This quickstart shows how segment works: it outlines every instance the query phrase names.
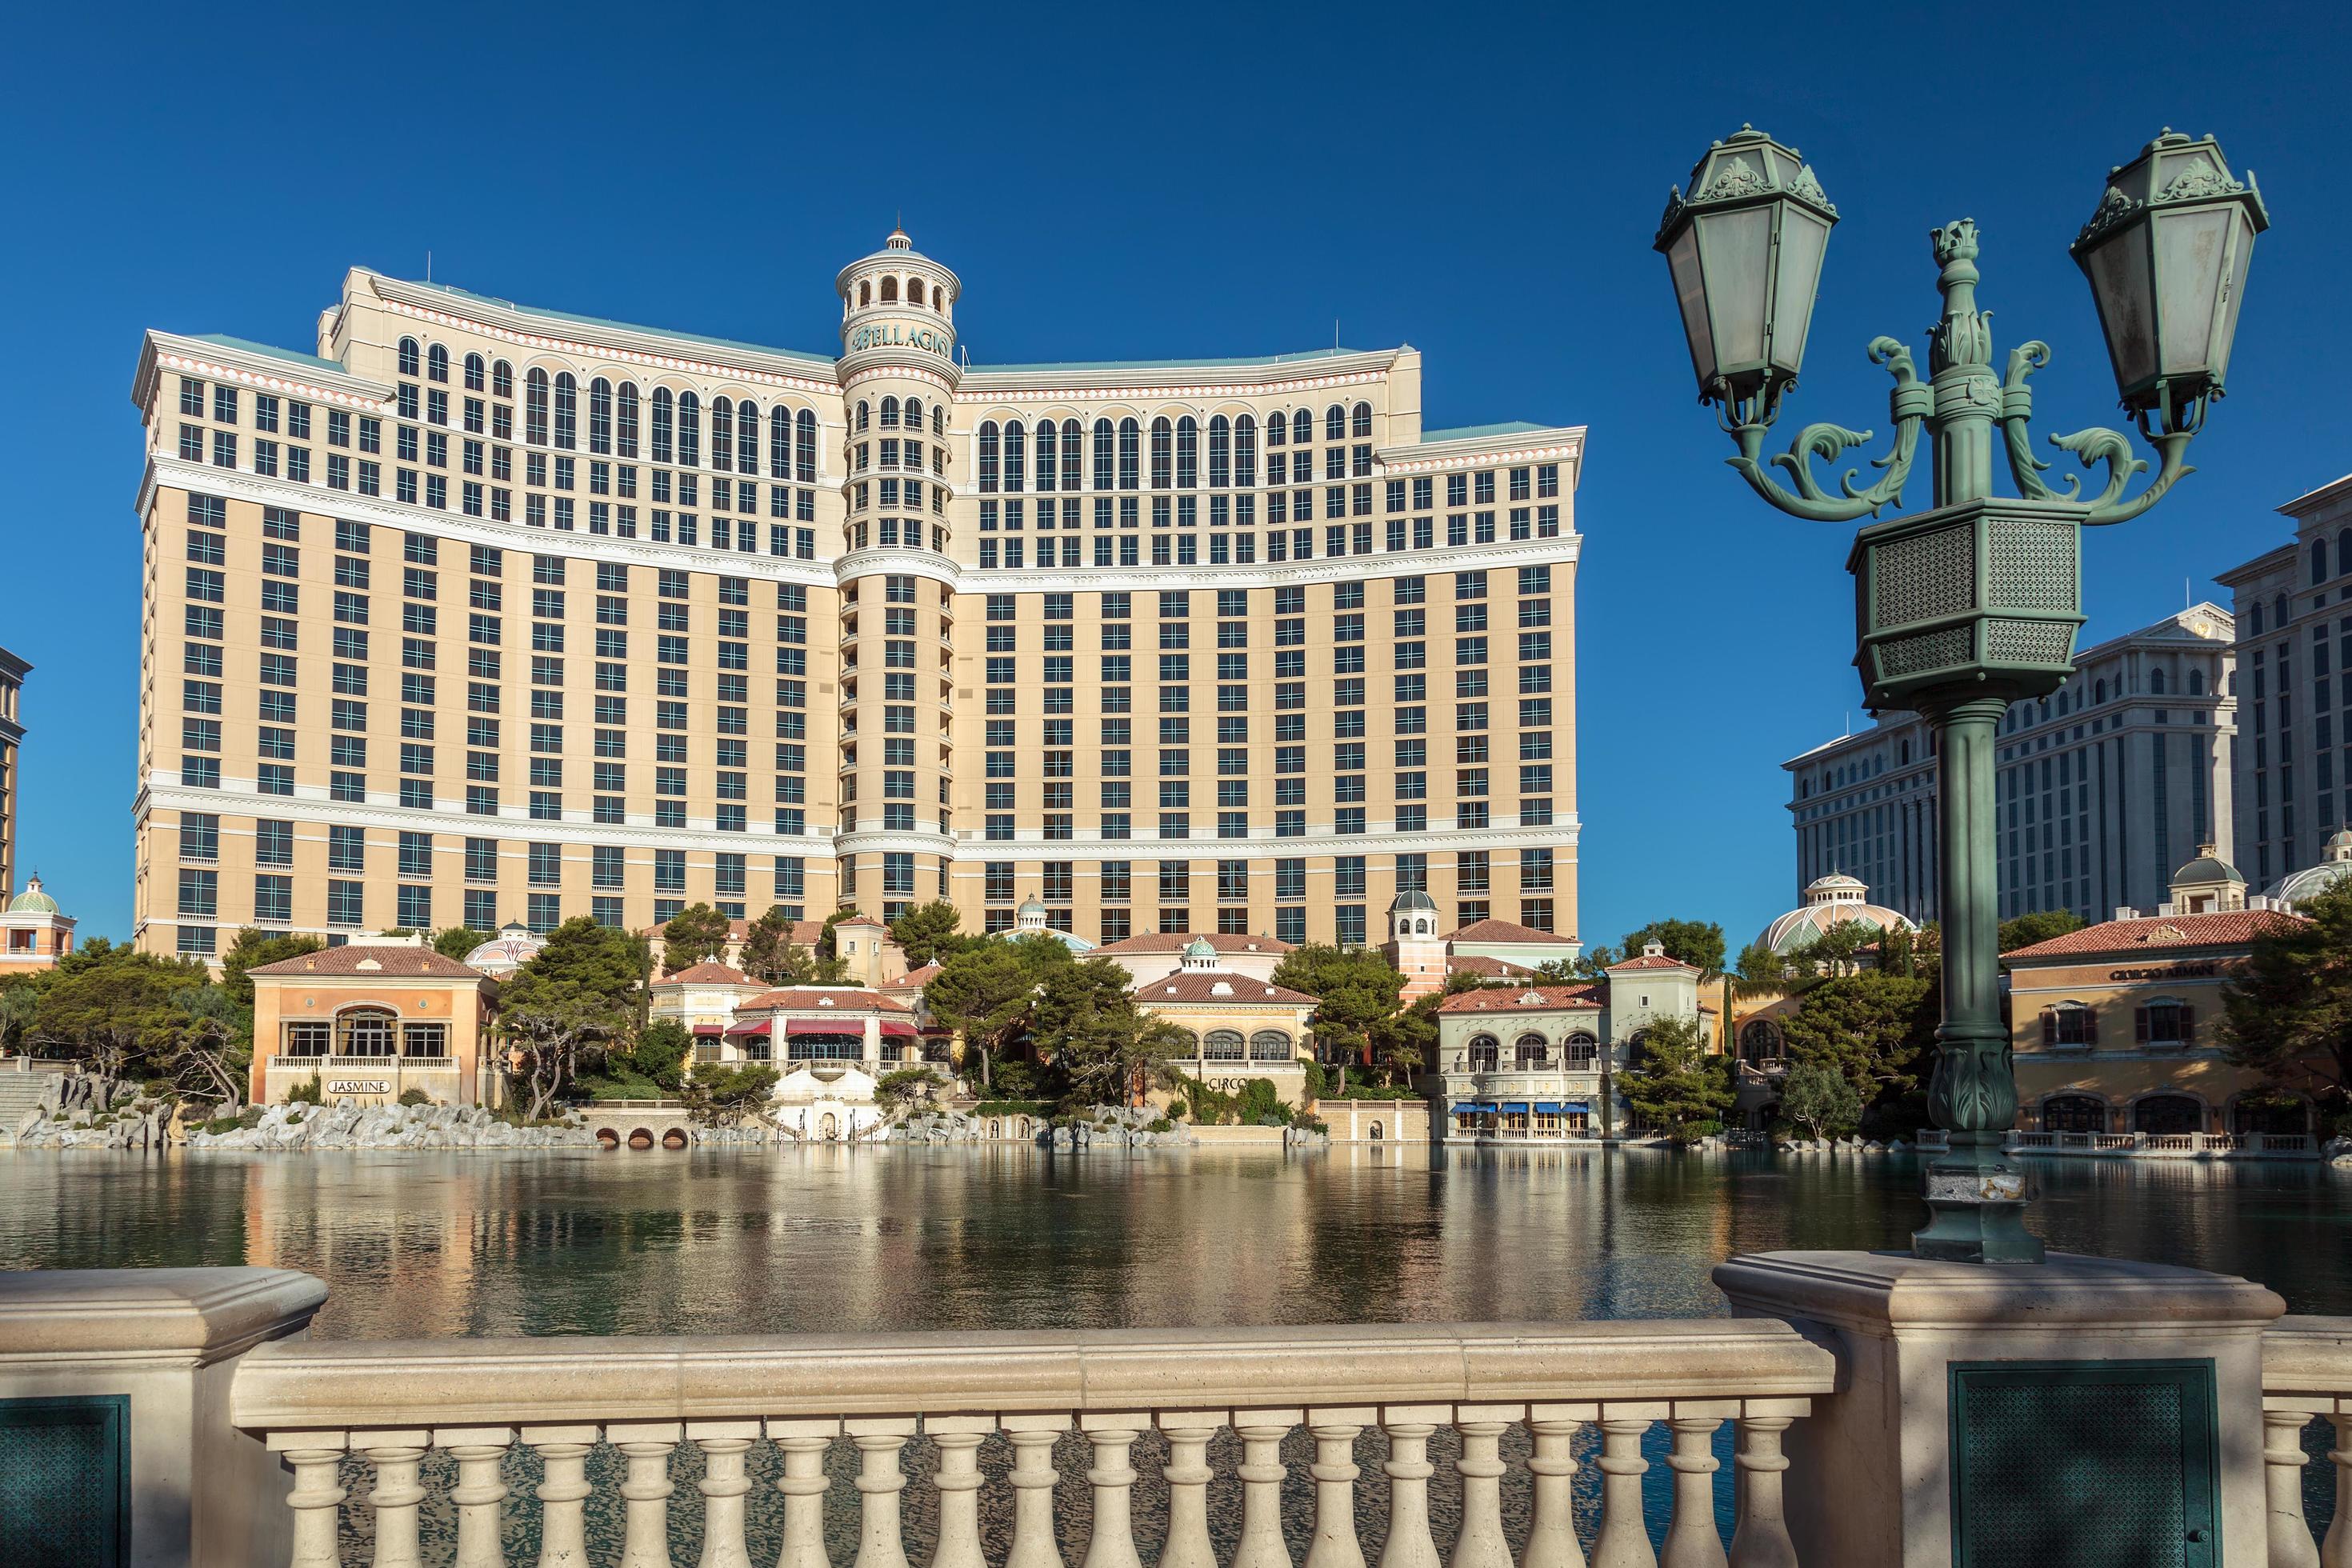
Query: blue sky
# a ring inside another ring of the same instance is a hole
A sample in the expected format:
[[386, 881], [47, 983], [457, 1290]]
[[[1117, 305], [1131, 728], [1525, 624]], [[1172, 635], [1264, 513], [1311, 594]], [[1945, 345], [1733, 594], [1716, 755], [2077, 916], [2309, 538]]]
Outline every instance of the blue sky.
[[303, 349], [352, 263], [440, 280], [547, 306], [814, 351], [835, 348], [834, 270], [875, 245], [896, 218], [966, 282], [958, 326], [979, 361], [1260, 353], [1345, 342], [1419, 347], [1431, 426], [1515, 418], [1589, 426], [1580, 601], [1583, 935], [1604, 942], [1658, 915], [1721, 920], [1736, 946], [1795, 897], [1781, 760], [1863, 721], [1852, 658], [1847, 526], [1799, 523], [1764, 507], [1720, 461], [1729, 447], [1693, 397], [1662, 261], [1647, 248], [1664, 195], [1712, 138], [1749, 121], [1802, 149], [1841, 209], [1793, 418], [1885, 429], [1886, 381], [1861, 352], [1881, 331], [1916, 342], [1935, 313], [1929, 226], [1974, 216], [1999, 347], [2040, 336], [2056, 355], [2036, 384], [2043, 432], [2107, 421], [2114, 395], [2085, 288], [2064, 250], [2113, 165], [2166, 125], [2219, 135], [2236, 166], [2257, 171], [2277, 226], [2260, 246], [2227, 400], [2193, 451], [2200, 470], [2152, 514], [2088, 542], [2088, 638], [2118, 633], [2218, 591], [2206, 579], [2284, 538], [2276, 505], [2352, 468], [2338, 378], [2345, 356], [2342, 105], [2352, 26], [2336, 7], [2042, 5], [1972, 7], [1331, 6], [827, 7], [238, 7], [199, 20], [182, 9], [36, 7], [14, 26], [0, 278], [10, 303], [0, 414], [15, 500], [0, 555], [0, 642], [32, 660], [21, 847], [93, 936], [128, 931], [135, 726], [139, 434], [127, 395], [142, 328], [227, 332]]

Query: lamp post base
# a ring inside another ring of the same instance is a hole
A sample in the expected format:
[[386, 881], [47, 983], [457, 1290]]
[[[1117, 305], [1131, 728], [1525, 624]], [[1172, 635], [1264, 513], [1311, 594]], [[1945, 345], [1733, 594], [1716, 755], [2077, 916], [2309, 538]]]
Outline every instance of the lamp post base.
[[1912, 1236], [1912, 1256], [1922, 1259], [1990, 1264], [2038, 1264], [2043, 1261], [2043, 1244], [2022, 1226], [2027, 1196], [2024, 1172], [2000, 1151], [2000, 1133], [1953, 1132], [1950, 1151], [1928, 1163], [1925, 1175], [1925, 1197], [1929, 1212], [1928, 1223]]

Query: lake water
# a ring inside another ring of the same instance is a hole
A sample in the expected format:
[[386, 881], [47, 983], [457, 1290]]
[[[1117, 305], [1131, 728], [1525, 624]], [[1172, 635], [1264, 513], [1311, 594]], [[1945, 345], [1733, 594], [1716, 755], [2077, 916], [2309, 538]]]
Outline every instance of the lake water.
[[[1596, 1151], [1054, 1153], [1028, 1149], [887, 1148], [757, 1152], [106, 1155], [0, 1152], [0, 1268], [277, 1265], [320, 1274], [332, 1289], [315, 1331], [337, 1338], [1577, 1319], [1721, 1314], [1707, 1270], [1730, 1254], [1783, 1248], [1903, 1247], [1920, 1215], [1916, 1159]], [[2312, 1164], [2034, 1162], [2034, 1227], [2055, 1247], [2195, 1266], [2263, 1279], [2300, 1312], [2352, 1314], [2352, 1177]], [[507, 1458], [509, 1562], [535, 1556], [537, 1458], [519, 1446]], [[1313, 1529], [1310, 1442], [1302, 1430], [1286, 1443], [1285, 1532], [1300, 1561]], [[590, 1538], [604, 1562], [618, 1549], [620, 1456], [601, 1447], [591, 1458]], [[780, 1528], [773, 1449], [757, 1445], [750, 1458], [753, 1560], [775, 1561]], [[1164, 1448], [1151, 1433], [1138, 1445], [1137, 1529], [1148, 1563], [1165, 1521]], [[836, 1563], [856, 1554], [855, 1452], [835, 1444], [825, 1531]], [[994, 1562], [1010, 1542], [1005, 1444], [983, 1447], [982, 1531]], [[446, 1454], [425, 1461], [427, 1561], [446, 1561], [454, 1537]], [[670, 1469], [683, 1562], [699, 1533], [698, 1460], [682, 1445]], [[1440, 1432], [1431, 1510], [1440, 1543], [1450, 1542], [1460, 1513], [1453, 1434]], [[1085, 1487], [1065, 1481], [1055, 1512], [1065, 1562], [1081, 1561], [1091, 1522]], [[1515, 1551], [1526, 1536], [1526, 1436], [1507, 1436], [1506, 1521]], [[919, 1484], [905, 1492], [909, 1553], [923, 1562], [936, 1528], [936, 1493]], [[1643, 1491], [1654, 1540], [1666, 1528], [1670, 1479], [1655, 1428]], [[1591, 1429], [1579, 1439], [1575, 1508], [1589, 1542], [1598, 1504]], [[1238, 1537], [1238, 1492], [1223, 1478], [1213, 1489], [1212, 1532], [1223, 1554]], [[1359, 1524], [1373, 1561], [1386, 1530], [1377, 1480], [1366, 1482]], [[343, 1562], [370, 1561], [369, 1512], [346, 1509]], [[2318, 1522], [2333, 1510], [2325, 1460], [2306, 1470], [2306, 1507]], [[919, 1438], [905, 1455], [910, 1475], [927, 1475], [937, 1455]], [[1057, 1456], [1066, 1479], [1089, 1462], [1075, 1435]], [[1221, 1479], [1240, 1458], [1230, 1432], [1211, 1451]], [[1729, 1465], [1717, 1475], [1718, 1522], [1731, 1524]], [[1360, 1438], [1357, 1461], [1377, 1479], [1381, 1436]], [[354, 1459], [342, 1483], [363, 1498], [370, 1478]], [[2323, 1423], [2305, 1434], [2314, 1455], [2326, 1449]]]

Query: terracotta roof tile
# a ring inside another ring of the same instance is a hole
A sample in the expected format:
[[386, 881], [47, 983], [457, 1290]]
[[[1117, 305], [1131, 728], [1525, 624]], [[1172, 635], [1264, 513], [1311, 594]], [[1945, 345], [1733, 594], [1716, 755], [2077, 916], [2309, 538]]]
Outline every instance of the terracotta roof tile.
[[1293, 952], [1293, 945], [1270, 937], [1227, 934], [1205, 934], [1199, 938], [1185, 934], [1154, 932], [1137, 935], [1095, 948], [1097, 955], [1118, 955], [1130, 953], [1179, 953], [1194, 940], [1205, 940], [1219, 954], [1244, 954], [1255, 952], [1281, 955]]
[[1654, 956], [1644, 954], [1607, 966], [1612, 973], [1620, 970], [1696, 970], [1697, 966], [1690, 965], [1665, 955]]
[[2002, 954], [2005, 963], [2092, 954], [2142, 952], [2153, 949], [2244, 947], [2266, 931], [2286, 928], [2300, 919], [2277, 910], [2263, 910], [2184, 914], [2106, 921]]
[[1591, 985], [1544, 985], [1523, 989], [1494, 988], [1459, 993], [1441, 1003], [1436, 1010], [1442, 1014], [1507, 1012], [1530, 1012], [1552, 1010], [1601, 1010], [1598, 988]]
[[247, 972], [253, 976], [298, 976], [313, 973], [332, 976], [416, 977], [483, 980], [482, 973], [428, 948], [388, 944], [348, 943], [255, 967]]
[[1494, 977], [1533, 976], [1535, 970], [1496, 958], [1481, 955], [1450, 956], [1447, 962], [1448, 973], [1470, 973]]
[[1530, 943], [1573, 945], [1576, 939], [1496, 919], [1488, 919], [1474, 922], [1449, 933], [1444, 940], [1451, 942]]
[[742, 985], [757, 984], [742, 972], [718, 962], [707, 960], [670, 974], [661, 984], [734, 984]]
[[1237, 973], [1221, 970], [1201, 971], [1181, 971], [1134, 987], [1132, 994], [1141, 1004], [1171, 1002], [1191, 1003], [1223, 1002], [1312, 1007], [1319, 999]]
[[883, 988], [887, 991], [905, 990], [919, 991], [941, 972], [941, 965], [936, 962], [913, 971], [895, 981], [887, 983]]
[[814, 986], [781, 987], [754, 996], [739, 1005], [739, 1015], [758, 1012], [871, 1011], [896, 1015], [911, 1011], [905, 1003], [879, 992], [854, 986]]

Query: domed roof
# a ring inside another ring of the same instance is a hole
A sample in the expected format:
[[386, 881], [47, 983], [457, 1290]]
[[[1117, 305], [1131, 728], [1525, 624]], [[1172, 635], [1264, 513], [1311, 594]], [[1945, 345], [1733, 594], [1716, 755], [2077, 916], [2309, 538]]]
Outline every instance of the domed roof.
[[2200, 846], [2199, 854], [2174, 872], [2170, 881], [2176, 884], [2223, 883], [2242, 885], [2246, 879], [2233, 866], [2219, 858], [2214, 845]]
[[2325, 846], [2323, 861], [2287, 875], [2273, 885], [2268, 895], [2272, 900], [2294, 904], [2305, 900], [2352, 872], [2352, 828], [2334, 833]]
[[25, 913], [56, 914], [59, 912], [59, 907], [54, 900], [43, 890], [43, 884], [37, 874], [28, 879], [26, 888], [9, 902], [6, 912], [11, 914]]
[[545, 941], [519, 921], [511, 921], [503, 925], [496, 936], [468, 952], [463, 962], [469, 967], [493, 976], [502, 976], [517, 971], [545, 946]]
[[1037, 894], [1033, 893], [1024, 900], [1019, 907], [1019, 914], [1044, 917], [1046, 913], [1046, 906]]
[[1426, 891], [1406, 890], [1397, 894], [1390, 908], [1390, 912], [1436, 912], [1437, 905]]
[[1195, 936], [1184, 950], [1183, 955], [1186, 959], [1213, 961], [1217, 957], [1214, 946], [1203, 936]]
[[1883, 931], [1916, 931], [1916, 923], [1896, 910], [1867, 901], [1867, 885], [1849, 875], [1833, 871], [1816, 879], [1806, 888], [1803, 904], [1771, 921], [1757, 941], [1776, 954], [1786, 954], [1816, 940], [1836, 925], [1859, 921]]

